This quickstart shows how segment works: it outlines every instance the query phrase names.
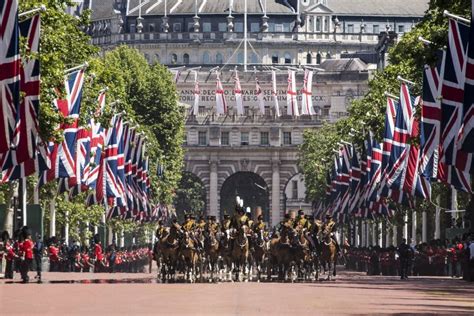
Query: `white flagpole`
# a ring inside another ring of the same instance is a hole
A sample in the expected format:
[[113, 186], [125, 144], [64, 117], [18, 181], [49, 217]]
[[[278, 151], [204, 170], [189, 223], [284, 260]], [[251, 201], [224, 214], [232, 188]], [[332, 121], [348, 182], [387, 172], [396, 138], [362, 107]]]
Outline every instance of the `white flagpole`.
[[248, 4], [247, 0], [245, 0], [244, 5], [244, 72], [247, 72], [247, 53], [248, 55], [247, 46], [247, 28], [248, 8], [247, 4]]
[[198, 115], [199, 108], [200, 88], [199, 90], [198, 76], [197, 71], [194, 71], [195, 77], [195, 81], [194, 96], [194, 100], [193, 115], [196, 116]]
[[275, 113], [277, 117], [280, 117], [281, 115], [279, 107], [277, 92], [276, 79], [276, 73], [273, 69], [272, 72], [272, 93], [274, 101], [275, 109]]

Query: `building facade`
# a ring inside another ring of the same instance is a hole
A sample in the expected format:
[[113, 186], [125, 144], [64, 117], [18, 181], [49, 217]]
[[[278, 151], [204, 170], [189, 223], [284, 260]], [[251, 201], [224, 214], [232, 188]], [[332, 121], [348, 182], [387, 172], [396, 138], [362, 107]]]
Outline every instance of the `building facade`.
[[[241, 195], [254, 208], [261, 207], [267, 220], [272, 224], [277, 224], [287, 209], [303, 209], [310, 213], [312, 204], [305, 197], [304, 181], [298, 167], [298, 146], [302, 143], [304, 130], [317, 128], [326, 122], [332, 122], [345, 116], [352, 100], [361, 97], [367, 92], [370, 73], [385, 56], [378, 56], [376, 49], [380, 39], [389, 33], [398, 38], [410, 30], [420, 20], [428, 6], [427, 0], [247, 0], [247, 28], [244, 24], [245, 1], [211, 0], [90, 0], [83, 1], [82, 8], [92, 9], [92, 23], [88, 31], [94, 44], [106, 51], [122, 44], [137, 48], [150, 63], [158, 62], [167, 65], [175, 73], [180, 102], [192, 106], [194, 102], [195, 70], [200, 87], [198, 115], [189, 114], [186, 119], [185, 162], [186, 171], [193, 173], [203, 182], [207, 192], [207, 213], [217, 215], [232, 212], [229, 208], [236, 195]], [[303, 67], [316, 67], [313, 82], [313, 106], [317, 115], [296, 117], [286, 115], [287, 67], [299, 68], [296, 78], [299, 103], [302, 99]], [[220, 74], [229, 111], [226, 115], [217, 115], [215, 109], [216, 65]], [[245, 111], [244, 115], [236, 115], [233, 70], [239, 70]], [[277, 72], [277, 98], [283, 116], [276, 115], [271, 87], [271, 68]], [[256, 76], [265, 95], [265, 113], [259, 113], [255, 87]]]

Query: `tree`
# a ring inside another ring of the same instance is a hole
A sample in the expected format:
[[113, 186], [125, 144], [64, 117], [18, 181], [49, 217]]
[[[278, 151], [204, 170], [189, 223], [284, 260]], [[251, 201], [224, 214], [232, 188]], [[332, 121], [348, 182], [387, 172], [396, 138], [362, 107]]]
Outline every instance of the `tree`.
[[198, 177], [188, 172], [184, 172], [177, 189], [173, 204], [174, 204], [176, 208], [176, 212], [179, 218], [182, 219], [185, 212], [197, 214], [203, 213], [205, 210], [206, 192], [204, 186]]

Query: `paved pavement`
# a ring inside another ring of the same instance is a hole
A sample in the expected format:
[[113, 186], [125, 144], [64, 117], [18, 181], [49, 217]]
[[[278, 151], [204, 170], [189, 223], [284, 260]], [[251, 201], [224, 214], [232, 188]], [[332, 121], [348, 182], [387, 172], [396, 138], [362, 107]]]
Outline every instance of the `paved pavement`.
[[149, 274], [138, 274], [44, 273], [45, 284], [23, 284], [0, 280], [0, 314], [7, 315], [35, 314], [62, 315], [84, 314], [105, 315], [113, 314], [214, 315], [310, 315], [345, 314], [361, 315], [376, 314], [431, 314], [474, 315], [474, 284], [455, 279], [436, 277], [416, 277], [404, 282], [394, 277], [374, 277], [355, 272], [342, 271], [335, 281], [323, 281], [315, 283], [251, 283], [187, 284], [160, 284]]

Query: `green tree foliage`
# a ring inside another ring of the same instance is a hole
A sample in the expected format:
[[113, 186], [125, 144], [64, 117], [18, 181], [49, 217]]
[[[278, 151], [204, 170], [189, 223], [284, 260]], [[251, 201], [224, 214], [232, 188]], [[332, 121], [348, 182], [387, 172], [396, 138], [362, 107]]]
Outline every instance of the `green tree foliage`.
[[201, 214], [205, 209], [206, 192], [203, 183], [194, 175], [190, 173], [185, 172], [181, 178], [174, 200], [174, 204], [176, 208], [177, 216], [181, 219], [183, 219], [183, 215], [185, 212], [197, 214]]

